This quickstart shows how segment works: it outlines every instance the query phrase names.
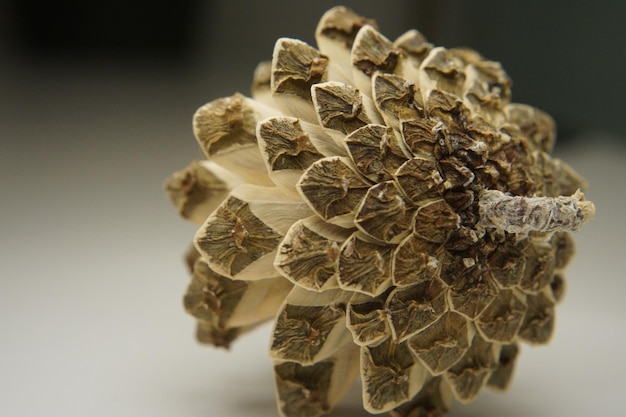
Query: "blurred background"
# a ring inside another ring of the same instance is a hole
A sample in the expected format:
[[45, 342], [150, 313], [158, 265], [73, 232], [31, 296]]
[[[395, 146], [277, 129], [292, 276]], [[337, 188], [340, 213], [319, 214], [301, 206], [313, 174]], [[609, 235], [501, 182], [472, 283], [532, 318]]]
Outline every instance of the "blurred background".
[[[275, 39], [284, 35], [312, 42], [317, 19], [336, 2], [166, 0], [89, 2], [74, 0], [0, 0], [0, 375], [0, 416], [215, 416], [275, 416], [270, 360], [266, 356], [268, 327], [240, 340], [229, 354], [193, 344], [193, 320], [184, 313], [180, 301], [188, 280], [181, 256], [196, 229], [178, 219], [160, 186], [166, 177], [200, 155], [191, 131], [191, 117], [196, 108], [212, 99], [239, 91], [247, 93], [256, 62], [270, 58]], [[377, 20], [382, 32], [391, 38], [416, 27], [438, 46], [469, 46], [502, 64], [514, 81], [513, 99], [540, 107], [554, 116], [560, 129], [556, 154], [574, 166], [591, 183], [587, 196], [597, 204], [598, 218], [577, 235], [579, 255], [569, 269], [569, 294], [560, 310], [556, 336], [548, 348], [524, 348], [516, 380], [507, 395], [484, 394], [468, 408], [456, 407], [451, 416], [623, 416], [625, 320], [625, 236], [626, 132], [624, 112], [626, 53], [626, 3], [620, 0], [574, 1], [437, 1], [389, 0], [382, 2], [344, 1], [340, 3]], [[357, 390], [333, 415], [365, 416], [359, 410]]]

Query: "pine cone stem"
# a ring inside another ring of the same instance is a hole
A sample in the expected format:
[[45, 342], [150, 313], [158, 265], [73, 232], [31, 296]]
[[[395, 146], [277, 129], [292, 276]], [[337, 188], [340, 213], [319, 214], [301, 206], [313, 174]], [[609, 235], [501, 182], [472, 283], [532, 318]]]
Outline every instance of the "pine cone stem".
[[592, 220], [595, 214], [595, 207], [593, 203], [586, 201], [583, 193], [579, 190], [571, 196], [547, 197], [534, 197], [512, 196], [496, 190], [483, 190], [479, 197], [479, 212], [481, 225], [485, 228], [496, 228], [511, 233], [526, 235], [531, 232], [549, 232], [578, 231], [584, 223]]

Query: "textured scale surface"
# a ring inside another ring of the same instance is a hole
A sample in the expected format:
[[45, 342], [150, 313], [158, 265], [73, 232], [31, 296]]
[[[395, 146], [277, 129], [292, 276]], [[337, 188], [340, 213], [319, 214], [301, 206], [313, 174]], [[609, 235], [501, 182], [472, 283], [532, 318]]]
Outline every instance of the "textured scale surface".
[[488, 60], [470, 49], [435, 47], [414, 29], [391, 41], [378, 31], [375, 22], [339, 6], [323, 16], [316, 30], [317, 48], [295, 39], [278, 39], [271, 62], [261, 63], [255, 72], [250, 98], [238, 93], [201, 106], [194, 118], [194, 132], [207, 160], [193, 163], [167, 180], [167, 193], [183, 218], [202, 225], [186, 258], [193, 277], [184, 299], [185, 309], [198, 320], [197, 338], [203, 343], [225, 347], [243, 333], [268, 320], [274, 320], [270, 354], [275, 363], [275, 382], [279, 413], [286, 417], [316, 417], [330, 412], [358, 377], [362, 381], [364, 409], [374, 414], [390, 412], [393, 417], [443, 417], [453, 400], [470, 403], [485, 386], [501, 390], [509, 386], [521, 343], [547, 344], [554, 330], [555, 304], [562, 299], [565, 285], [563, 273], [575, 250], [571, 234], [594, 216], [594, 206], [583, 196], [584, 180], [568, 165], [550, 155], [557, 135], [552, 117], [530, 106], [511, 102], [511, 81], [499, 63]]

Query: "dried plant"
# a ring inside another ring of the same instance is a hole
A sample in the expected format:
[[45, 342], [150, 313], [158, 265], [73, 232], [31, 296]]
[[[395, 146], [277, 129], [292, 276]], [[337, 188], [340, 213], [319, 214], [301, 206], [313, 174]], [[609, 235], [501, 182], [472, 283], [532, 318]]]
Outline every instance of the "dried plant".
[[238, 335], [267, 320], [275, 320], [269, 351], [275, 362], [275, 381], [280, 413], [289, 417], [311, 417], [329, 413], [360, 375], [365, 409], [372, 413], [390, 412], [395, 417], [443, 416], [453, 398], [465, 403], [474, 399], [484, 385], [503, 390], [509, 383], [520, 343], [545, 344], [553, 332], [555, 304], [563, 295], [563, 271], [574, 251], [570, 233], [594, 216], [594, 207], [579, 190], [585, 182], [567, 164], [549, 156], [555, 141], [555, 124], [547, 114], [530, 106], [510, 102], [510, 79], [497, 62], [488, 61], [472, 50], [435, 47], [412, 29], [392, 42], [377, 31], [375, 23], [339, 6], [325, 13], [315, 33], [319, 50], [297, 39], [278, 39], [271, 63], [262, 63], [255, 72], [251, 99], [240, 94], [210, 102], [195, 113], [193, 130], [208, 161], [196, 162], [169, 178], [166, 189], [183, 217], [202, 225], [187, 259], [194, 277], [184, 299], [186, 309], [198, 319], [198, 340], [226, 348]]

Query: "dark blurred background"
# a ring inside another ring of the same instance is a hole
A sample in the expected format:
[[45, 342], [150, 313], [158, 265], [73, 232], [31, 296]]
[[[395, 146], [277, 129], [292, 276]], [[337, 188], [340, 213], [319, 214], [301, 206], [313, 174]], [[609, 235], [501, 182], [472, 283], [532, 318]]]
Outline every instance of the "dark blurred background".
[[[264, 1], [252, 2], [242, 0], [222, 1], [185, 0], [176, 1], [156, 0], [149, 2], [114, 0], [103, 2], [86, 2], [78, 0], [43, 2], [32, 0], [4, 0], [0, 13], [0, 27], [5, 64], [10, 62], [20, 72], [27, 70], [33, 75], [51, 71], [83, 71], [97, 67], [107, 72], [140, 71], [148, 79], [166, 68], [181, 75], [177, 83], [200, 88], [199, 96], [209, 98], [228, 93], [233, 89], [246, 90], [252, 70], [257, 62], [270, 57], [274, 40], [280, 36], [298, 37], [312, 43], [316, 21], [325, 10], [337, 3], [327, 0], [311, 2]], [[620, 0], [577, 1], [557, 0], [545, 1], [533, 0], [521, 2], [445, 0], [441, 1], [389, 0], [384, 2], [343, 1], [363, 15], [375, 17], [384, 33], [392, 38], [411, 28], [418, 28], [435, 44], [447, 46], [471, 46], [490, 58], [501, 61], [514, 81], [514, 99], [543, 108], [558, 119], [562, 140], [584, 131], [597, 130], [625, 135], [626, 128], [622, 120], [623, 98], [626, 94], [626, 82], [622, 79], [626, 62], [626, 3]]]

